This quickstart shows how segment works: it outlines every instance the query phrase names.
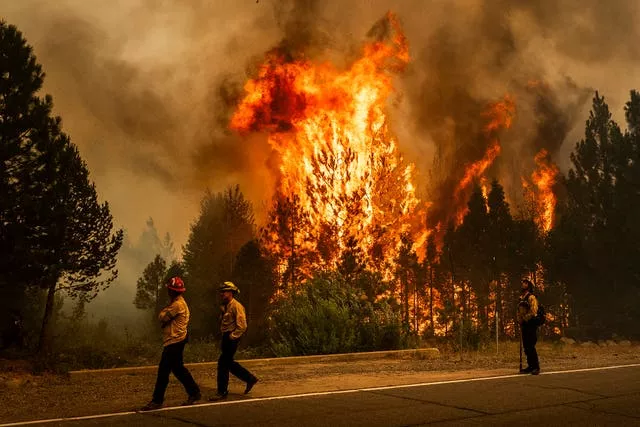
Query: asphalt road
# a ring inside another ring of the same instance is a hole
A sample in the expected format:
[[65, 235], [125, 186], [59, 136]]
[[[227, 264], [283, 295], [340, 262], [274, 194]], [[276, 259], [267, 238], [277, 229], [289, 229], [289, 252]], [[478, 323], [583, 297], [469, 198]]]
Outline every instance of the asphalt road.
[[155, 412], [110, 414], [70, 420], [50, 420], [29, 425], [82, 427], [95, 426], [216, 426], [239, 425], [264, 426], [412, 426], [423, 425], [456, 426], [478, 425], [559, 426], [640, 426], [640, 364], [627, 366], [558, 372], [547, 372], [537, 376], [519, 375], [417, 384], [290, 396], [278, 396], [254, 399], [230, 395], [230, 400], [179, 408], [165, 408]]

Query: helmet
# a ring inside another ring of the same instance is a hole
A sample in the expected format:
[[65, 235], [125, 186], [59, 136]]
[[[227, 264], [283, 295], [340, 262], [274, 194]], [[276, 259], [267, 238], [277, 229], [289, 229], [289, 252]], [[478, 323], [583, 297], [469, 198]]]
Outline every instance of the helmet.
[[168, 289], [181, 293], [186, 291], [186, 289], [183, 280], [179, 277], [175, 276], [177, 277], [173, 277], [168, 281], [167, 286]]
[[234, 293], [235, 294], [239, 294], [240, 292], [236, 285], [231, 282], [227, 281], [226, 281], [219, 287], [219, 291], [221, 292], [230, 291]]

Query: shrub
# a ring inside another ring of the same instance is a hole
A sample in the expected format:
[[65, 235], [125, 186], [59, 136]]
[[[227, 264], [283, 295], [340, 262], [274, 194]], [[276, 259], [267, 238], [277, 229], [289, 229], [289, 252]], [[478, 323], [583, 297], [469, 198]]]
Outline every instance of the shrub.
[[348, 284], [342, 276], [336, 273], [324, 273], [303, 284], [296, 289], [290, 290], [277, 301], [270, 315], [269, 324], [272, 350], [276, 356], [323, 354], [398, 348], [400, 344], [400, 323], [397, 316], [386, 302], [371, 302], [362, 289]]

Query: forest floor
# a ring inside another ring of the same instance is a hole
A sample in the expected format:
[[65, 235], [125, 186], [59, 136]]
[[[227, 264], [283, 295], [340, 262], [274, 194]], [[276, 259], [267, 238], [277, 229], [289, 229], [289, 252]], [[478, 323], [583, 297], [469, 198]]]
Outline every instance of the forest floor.
[[[519, 370], [519, 343], [501, 343], [499, 349], [459, 353], [417, 353], [408, 358], [406, 353], [374, 355], [367, 359], [334, 358], [330, 360], [314, 358], [297, 358], [293, 361], [255, 360], [241, 361], [243, 365], [261, 379], [249, 396], [241, 396], [245, 385], [233, 377], [229, 387], [231, 398], [265, 397], [418, 383], [512, 374]], [[62, 374], [43, 373], [34, 375], [27, 362], [0, 359], [0, 424], [13, 422], [92, 415], [136, 410], [149, 401], [155, 383], [156, 367], [133, 369], [73, 372]], [[618, 342], [609, 341], [601, 343], [566, 344], [538, 343], [542, 371], [568, 370], [636, 363], [640, 363], [640, 344], [626, 341]], [[216, 382], [215, 363], [187, 365], [203, 392], [203, 401], [216, 394]], [[179, 382], [172, 376], [166, 395], [165, 406], [178, 405], [187, 397]]]

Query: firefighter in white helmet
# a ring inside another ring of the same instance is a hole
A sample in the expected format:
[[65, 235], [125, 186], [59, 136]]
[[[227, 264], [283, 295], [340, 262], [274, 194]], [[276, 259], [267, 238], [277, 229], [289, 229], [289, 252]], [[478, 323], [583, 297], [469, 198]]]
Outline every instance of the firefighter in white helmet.
[[240, 339], [247, 329], [247, 323], [245, 310], [242, 304], [235, 298], [240, 292], [236, 285], [231, 282], [224, 282], [219, 289], [222, 304], [221, 308], [222, 312], [221, 329], [222, 334], [221, 350], [221, 354], [218, 361], [217, 384], [217, 396], [209, 400], [216, 400], [225, 399], [228, 394], [229, 372], [246, 383], [245, 394], [249, 393], [253, 386], [258, 382], [258, 378], [233, 359], [236, 352]]

